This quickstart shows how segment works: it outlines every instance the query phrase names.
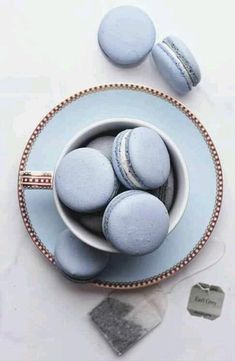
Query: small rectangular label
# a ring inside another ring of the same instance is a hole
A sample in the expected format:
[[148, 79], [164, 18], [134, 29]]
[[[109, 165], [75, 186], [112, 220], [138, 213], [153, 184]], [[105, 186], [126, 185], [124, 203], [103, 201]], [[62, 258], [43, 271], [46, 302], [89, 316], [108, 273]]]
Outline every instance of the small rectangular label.
[[202, 283], [198, 283], [192, 287], [188, 303], [187, 309], [191, 315], [201, 317], [208, 319], [213, 320], [220, 317], [222, 309], [225, 294], [222, 289], [218, 286], [210, 285]]

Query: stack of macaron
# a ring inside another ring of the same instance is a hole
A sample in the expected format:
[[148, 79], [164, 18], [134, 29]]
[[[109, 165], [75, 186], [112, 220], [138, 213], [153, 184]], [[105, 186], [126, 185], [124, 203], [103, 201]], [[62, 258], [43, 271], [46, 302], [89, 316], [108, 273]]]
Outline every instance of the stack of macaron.
[[[70, 209], [77, 221], [90, 231], [104, 236], [119, 252], [130, 255], [144, 255], [152, 252], [160, 246], [168, 234], [169, 224], [169, 211], [173, 203], [174, 193], [174, 176], [167, 147], [158, 133], [153, 129], [145, 127], [138, 127], [131, 129], [125, 129], [115, 136], [111, 135], [103, 135], [93, 139], [83, 147], [74, 150], [65, 155], [57, 168], [55, 176], [55, 185], [57, 193], [62, 203]], [[72, 280], [87, 280], [92, 278], [104, 269], [109, 259], [108, 253], [93, 248], [84, 243], [66, 230], [57, 241], [55, 254], [57, 266]]]
[[136, 65], [143, 61], [148, 54], [151, 53], [154, 61], [160, 73], [174, 90], [179, 94], [183, 95], [189, 91], [199, 83], [201, 79], [200, 69], [193, 55], [186, 45], [176, 36], [168, 36], [161, 42], [155, 43], [156, 39], [156, 32], [154, 24], [148, 15], [138, 7], [132, 6], [119, 6], [109, 11], [102, 20], [98, 32], [98, 42], [103, 52], [109, 60], [118, 65], [128, 67]]

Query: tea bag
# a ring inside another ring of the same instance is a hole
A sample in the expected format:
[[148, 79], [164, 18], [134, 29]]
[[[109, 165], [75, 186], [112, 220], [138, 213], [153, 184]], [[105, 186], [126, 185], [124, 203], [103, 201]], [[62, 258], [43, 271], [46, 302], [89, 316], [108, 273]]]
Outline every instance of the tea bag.
[[225, 253], [225, 242], [211, 241], [201, 253], [200, 258], [192, 262], [190, 266], [176, 276], [158, 285], [148, 288], [142, 288], [134, 290], [129, 290], [113, 291], [100, 303], [90, 312], [90, 317], [115, 352], [120, 356], [162, 322], [167, 308], [167, 296], [172, 293], [178, 284], [210, 268], [219, 262], [223, 257]]
[[126, 291], [114, 291], [91, 311], [90, 316], [92, 320], [116, 353], [120, 356], [127, 350], [154, 328], [162, 322], [167, 306], [167, 296], [156, 286], [149, 289], [141, 289]]

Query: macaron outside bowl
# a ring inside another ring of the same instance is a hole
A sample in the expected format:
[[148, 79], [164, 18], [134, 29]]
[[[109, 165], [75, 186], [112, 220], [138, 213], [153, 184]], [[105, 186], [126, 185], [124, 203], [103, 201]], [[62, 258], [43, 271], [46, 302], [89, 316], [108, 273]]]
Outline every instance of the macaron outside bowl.
[[99, 27], [98, 34], [98, 41], [102, 50], [113, 63], [123, 66], [134, 66], [141, 62], [151, 50], [154, 44], [156, 33], [154, 25], [151, 19], [144, 11], [137, 7], [133, 6], [120, 6], [110, 10], [103, 18]]
[[175, 91], [181, 95], [183, 95], [190, 91], [193, 87], [197, 86], [201, 79], [201, 74], [199, 66], [195, 58], [192, 53], [182, 40], [175, 36], [168, 36], [161, 42], [155, 44], [152, 50], [152, 56], [155, 63], [159, 71], [163, 77]]
[[77, 281], [84, 281], [92, 279], [105, 268], [108, 262], [109, 258], [109, 253], [101, 251], [89, 246], [80, 240], [75, 236], [67, 229], [60, 234], [56, 243], [55, 254], [56, 264], [63, 274], [72, 280]]

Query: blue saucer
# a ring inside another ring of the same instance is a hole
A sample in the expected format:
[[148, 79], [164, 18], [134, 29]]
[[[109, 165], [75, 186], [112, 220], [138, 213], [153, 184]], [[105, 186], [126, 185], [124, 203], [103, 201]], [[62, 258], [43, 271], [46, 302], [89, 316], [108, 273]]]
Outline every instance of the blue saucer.
[[[188, 204], [181, 220], [174, 230], [170, 233], [161, 247], [149, 255], [136, 257], [112, 253], [109, 265], [99, 276], [99, 280], [91, 281], [96, 284], [108, 287], [131, 288], [154, 284], [174, 274], [189, 263], [199, 252], [209, 238], [218, 218], [221, 205], [223, 187], [221, 166], [217, 152], [210, 137], [198, 119], [184, 106], [174, 99], [158, 91], [140, 86], [123, 84], [96, 87], [76, 94], [55, 107], [38, 125], [28, 142], [21, 160], [20, 170], [53, 170], [59, 156], [65, 145], [75, 133], [94, 122], [105, 119], [118, 117], [139, 119], [152, 123], [171, 137], [183, 155], [188, 169], [190, 188]], [[19, 187], [19, 202], [24, 222], [33, 241], [45, 256], [53, 263], [55, 244], [59, 234], [65, 227], [56, 210], [53, 200], [53, 195], [51, 191], [39, 190], [23, 190]]]

